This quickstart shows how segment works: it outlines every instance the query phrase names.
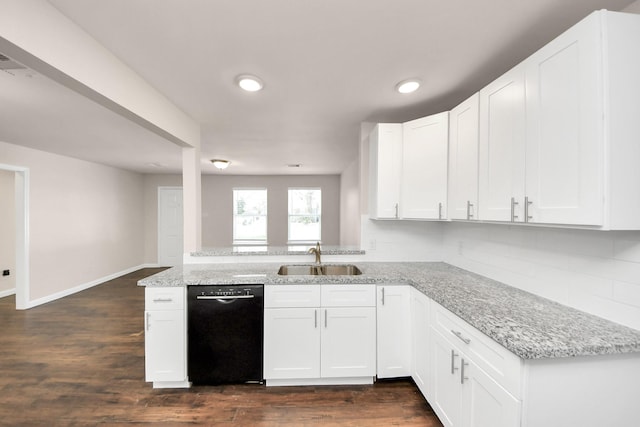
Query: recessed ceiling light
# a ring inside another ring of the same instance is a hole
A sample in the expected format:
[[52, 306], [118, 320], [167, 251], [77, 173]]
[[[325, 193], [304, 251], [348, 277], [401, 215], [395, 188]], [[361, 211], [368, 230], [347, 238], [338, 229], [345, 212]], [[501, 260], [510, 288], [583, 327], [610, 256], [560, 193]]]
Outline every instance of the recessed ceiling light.
[[240, 88], [246, 91], [255, 92], [261, 90], [264, 86], [264, 85], [261, 79], [255, 76], [251, 75], [241, 75], [236, 78], [236, 82]]
[[223, 170], [227, 168], [231, 162], [226, 160], [220, 159], [211, 159], [211, 161], [215, 167], [221, 170]]
[[405, 94], [414, 92], [419, 88], [421, 83], [420, 80], [416, 79], [410, 79], [399, 82], [396, 86], [396, 90], [400, 93]]

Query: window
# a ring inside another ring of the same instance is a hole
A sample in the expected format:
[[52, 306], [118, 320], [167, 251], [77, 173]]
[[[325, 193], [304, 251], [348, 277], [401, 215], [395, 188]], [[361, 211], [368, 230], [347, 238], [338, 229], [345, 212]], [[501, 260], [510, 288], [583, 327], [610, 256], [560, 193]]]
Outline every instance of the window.
[[289, 242], [313, 242], [321, 240], [321, 189], [315, 188], [289, 188], [288, 193], [288, 238]]
[[267, 239], [267, 189], [233, 189], [233, 244], [239, 244], [266, 243]]

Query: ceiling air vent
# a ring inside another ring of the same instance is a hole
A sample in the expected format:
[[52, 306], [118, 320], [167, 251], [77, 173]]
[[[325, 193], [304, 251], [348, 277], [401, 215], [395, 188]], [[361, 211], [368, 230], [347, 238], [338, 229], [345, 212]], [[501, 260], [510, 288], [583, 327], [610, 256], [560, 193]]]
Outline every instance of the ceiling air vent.
[[14, 61], [10, 58], [0, 53], [0, 70], [8, 70], [25, 69], [27, 68], [18, 63]]

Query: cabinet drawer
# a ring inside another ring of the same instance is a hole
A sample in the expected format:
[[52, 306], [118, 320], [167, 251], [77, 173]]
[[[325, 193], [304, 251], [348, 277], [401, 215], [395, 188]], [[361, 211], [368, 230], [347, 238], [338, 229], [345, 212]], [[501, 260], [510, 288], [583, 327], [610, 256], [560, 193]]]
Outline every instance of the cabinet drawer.
[[520, 382], [522, 366], [521, 359], [466, 322], [437, 303], [432, 302], [432, 327], [439, 332], [449, 341], [465, 353], [469, 358], [516, 398], [520, 398]]
[[321, 297], [322, 307], [343, 307], [366, 306], [376, 306], [376, 298], [375, 294], [376, 290], [376, 285], [358, 284], [352, 284], [348, 285], [321, 285]]
[[320, 307], [320, 285], [267, 285], [264, 289], [265, 295], [264, 304], [265, 308]]
[[185, 287], [154, 287], [150, 288], [148, 286], [145, 290], [145, 310], [181, 310], [185, 308]]

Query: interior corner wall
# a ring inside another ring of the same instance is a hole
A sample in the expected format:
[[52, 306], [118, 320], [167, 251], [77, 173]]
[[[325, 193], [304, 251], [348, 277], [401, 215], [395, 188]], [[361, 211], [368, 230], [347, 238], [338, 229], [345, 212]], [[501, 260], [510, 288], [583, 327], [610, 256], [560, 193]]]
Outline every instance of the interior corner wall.
[[29, 235], [30, 289], [29, 303], [35, 305], [82, 289], [100, 280], [142, 265], [144, 261], [144, 251], [143, 178], [140, 174], [6, 143], [0, 141], [0, 159], [6, 164], [28, 168], [30, 172], [29, 205]]
[[640, 0], [636, 0], [636, 1], [632, 3], [628, 6], [622, 10], [622, 12], [633, 13], [635, 13], [640, 14]]
[[358, 161], [355, 161], [345, 169], [341, 175], [340, 180], [340, 246], [351, 246], [360, 247], [360, 233], [361, 229], [360, 222], [360, 190], [359, 186], [360, 180]]
[[640, 329], [640, 231], [600, 231], [499, 224], [444, 223], [444, 248], [445, 262], [555, 301], [636, 329]]
[[288, 237], [288, 187], [316, 187], [322, 189], [322, 241], [324, 245], [338, 245], [340, 241], [340, 175], [277, 175], [272, 176], [258, 175], [202, 175], [202, 248], [221, 247], [230, 247], [232, 243], [232, 189], [237, 188], [268, 188], [268, 244], [274, 246], [286, 246]]
[[158, 264], [158, 187], [182, 187], [182, 175], [172, 174], [145, 174], [143, 178], [144, 186], [144, 260], [146, 264]]
[[0, 170], [0, 272], [6, 270], [10, 270], [10, 276], [4, 276], [0, 275], [0, 295], [5, 294], [15, 288], [16, 245], [15, 199], [15, 172], [11, 171]]

